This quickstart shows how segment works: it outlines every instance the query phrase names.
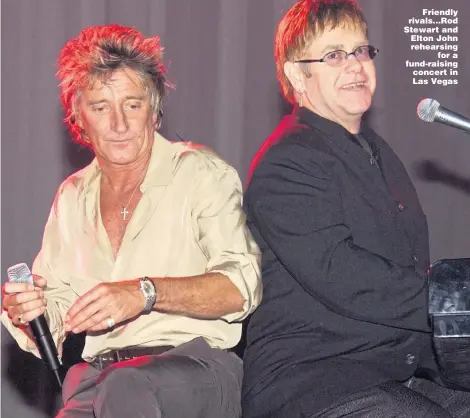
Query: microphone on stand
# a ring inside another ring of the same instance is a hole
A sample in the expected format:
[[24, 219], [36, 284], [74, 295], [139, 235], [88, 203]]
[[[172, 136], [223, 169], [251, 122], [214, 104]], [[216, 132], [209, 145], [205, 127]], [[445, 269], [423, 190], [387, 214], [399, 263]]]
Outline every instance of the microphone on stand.
[[[60, 372], [61, 363], [58, 358], [57, 349], [54, 342], [48, 325], [46, 319], [43, 314], [29, 322], [30, 327], [37, 344], [41, 358], [52, 371], [60, 387], [62, 386], [62, 378]], [[20, 263], [8, 268], [7, 272], [9, 281], [17, 283], [26, 283], [33, 284], [33, 278], [30, 270], [25, 263]]]
[[470, 119], [467, 118], [440, 106], [440, 103], [433, 99], [427, 98], [420, 101], [417, 107], [417, 114], [420, 119], [426, 122], [436, 122], [460, 129], [470, 134]]

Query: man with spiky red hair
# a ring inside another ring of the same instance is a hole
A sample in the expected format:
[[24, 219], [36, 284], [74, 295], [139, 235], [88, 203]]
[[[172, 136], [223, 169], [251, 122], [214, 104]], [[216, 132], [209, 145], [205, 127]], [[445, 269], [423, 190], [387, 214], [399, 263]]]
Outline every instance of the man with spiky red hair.
[[213, 152], [196, 144], [166, 141], [157, 131], [161, 123], [163, 98], [167, 84], [158, 37], [145, 39], [136, 29], [115, 25], [85, 28], [78, 37], [67, 42], [60, 55], [58, 73], [67, 122], [75, 141], [90, 147], [97, 156], [90, 165], [69, 177], [58, 189], [45, 230], [42, 248], [33, 265], [34, 285], [6, 283], [4, 289], [2, 321], [23, 349], [39, 355], [27, 323], [44, 312], [59, 351], [67, 334], [87, 332], [83, 355], [85, 362], [69, 369], [63, 388], [64, 407], [58, 417], [194, 417], [240, 417], [241, 360], [229, 350], [238, 344], [241, 334], [241, 321], [255, 309], [261, 298], [258, 248], [246, 227], [241, 202], [242, 188], [236, 171]]

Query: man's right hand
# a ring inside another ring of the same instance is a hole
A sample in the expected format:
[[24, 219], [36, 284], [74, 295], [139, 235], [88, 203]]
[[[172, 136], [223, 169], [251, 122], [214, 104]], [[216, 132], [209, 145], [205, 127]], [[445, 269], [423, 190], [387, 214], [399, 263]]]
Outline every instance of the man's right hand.
[[3, 285], [2, 294], [2, 308], [7, 311], [12, 323], [17, 327], [22, 327], [45, 312], [47, 301], [44, 297], [44, 289], [46, 286], [46, 279], [33, 274], [33, 284], [8, 282]]

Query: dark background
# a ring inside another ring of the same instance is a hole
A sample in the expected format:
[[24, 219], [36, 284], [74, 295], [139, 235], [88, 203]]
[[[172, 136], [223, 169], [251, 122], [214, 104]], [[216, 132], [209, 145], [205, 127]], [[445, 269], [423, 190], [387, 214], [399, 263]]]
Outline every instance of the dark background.
[[[117, 23], [138, 27], [147, 36], [159, 35], [165, 48], [170, 80], [177, 86], [166, 98], [162, 134], [175, 141], [180, 137], [208, 145], [237, 168], [243, 181], [254, 153], [285, 112], [290, 110], [279, 95], [273, 57], [273, 41], [276, 24], [294, 0], [42, 0], [2, 0], [1, 11], [2, 136], [1, 151], [2, 279], [6, 280], [6, 267], [21, 261], [31, 264], [40, 246], [43, 229], [56, 188], [65, 177], [90, 161], [90, 154], [71, 143], [62, 120], [55, 64], [59, 51], [66, 40], [77, 35], [82, 28], [94, 24]], [[416, 104], [423, 97], [435, 97], [442, 105], [470, 117], [470, 51], [470, 26], [463, 23], [470, 21], [469, 0], [359, 0], [369, 21], [370, 42], [381, 50], [377, 58], [378, 86], [373, 108], [368, 115], [369, 122], [392, 146], [405, 164], [416, 187], [429, 222], [432, 259], [469, 256], [470, 252], [470, 146], [469, 135], [447, 126], [420, 122], [415, 115]], [[402, 31], [410, 17], [420, 17], [423, 9], [459, 9], [459, 85], [446, 87], [412, 85], [411, 69], [405, 67], [405, 60], [421, 60], [438, 54], [410, 51], [410, 37]], [[45, 372], [41, 361], [19, 350], [2, 327], [2, 417], [42, 418], [52, 416], [59, 404], [53, 381]]]

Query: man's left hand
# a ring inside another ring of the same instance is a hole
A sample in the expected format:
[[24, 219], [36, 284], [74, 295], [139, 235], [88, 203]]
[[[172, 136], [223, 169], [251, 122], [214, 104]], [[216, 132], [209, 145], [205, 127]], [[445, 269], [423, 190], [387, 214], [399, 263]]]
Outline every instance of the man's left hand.
[[139, 280], [133, 280], [131, 281], [126, 281], [107, 283], [101, 283], [77, 299], [68, 312], [65, 318], [65, 329], [76, 334], [86, 331], [99, 331], [106, 330], [127, 320], [132, 319], [140, 315], [143, 310], [145, 302], [145, 298], [140, 290], [140, 284]]

